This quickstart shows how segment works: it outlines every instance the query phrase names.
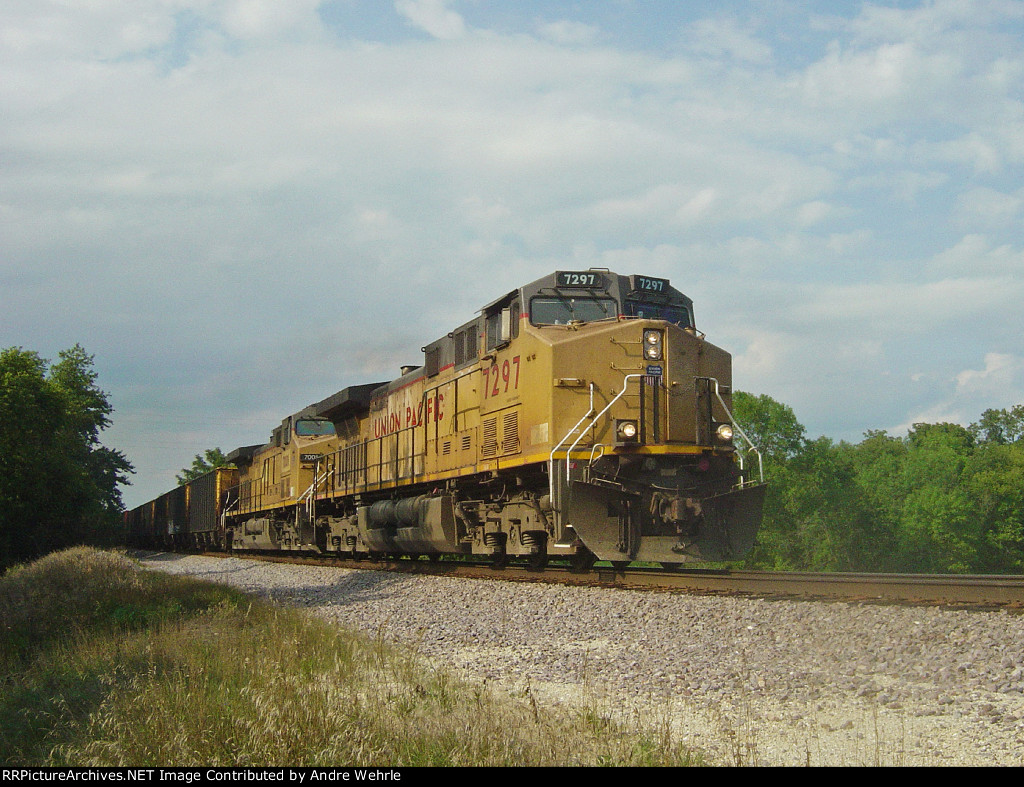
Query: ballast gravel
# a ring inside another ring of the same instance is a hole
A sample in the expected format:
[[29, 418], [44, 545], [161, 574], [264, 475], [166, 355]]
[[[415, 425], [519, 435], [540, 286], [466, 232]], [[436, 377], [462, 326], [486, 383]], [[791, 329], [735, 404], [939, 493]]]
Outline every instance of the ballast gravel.
[[218, 581], [312, 611], [338, 623], [414, 646], [420, 653], [477, 681], [488, 681], [515, 693], [528, 689], [539, 702], [597, 704], [605, 711], [652, 724], [672, 723], [677, 739], [702, 753], [712, 764], [778, 766], [949, 766], [1024, 765], [1024, 615], [1007, 612], [709, 596], [515, 582], [458, 579], [225, 558], [158, 554], [142, 557], [145, 567]]

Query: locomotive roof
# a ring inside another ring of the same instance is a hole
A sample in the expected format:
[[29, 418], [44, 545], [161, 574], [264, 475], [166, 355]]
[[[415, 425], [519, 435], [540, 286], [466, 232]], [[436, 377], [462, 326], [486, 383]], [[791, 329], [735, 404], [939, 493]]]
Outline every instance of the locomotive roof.
[[339, 421], [347, 416], [368, 411], [372, 392], [388, 383], [380, 382], [353, 386], [342, 390], [307, 408], [302, 412], [321, 417], [325, 417], [335, 421]]
[[251, 463], [253, 457], [256, 452], [264, 447], [264, 444], [244, 446], [235, 449], [228, 453], [225, 458], [229, 463], [237, 465], [246, 465]]

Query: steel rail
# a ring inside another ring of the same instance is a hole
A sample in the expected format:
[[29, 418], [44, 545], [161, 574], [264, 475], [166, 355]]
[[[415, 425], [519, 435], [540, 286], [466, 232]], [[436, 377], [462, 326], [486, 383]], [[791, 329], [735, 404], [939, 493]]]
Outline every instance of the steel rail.
[[808, 572], [734, 571], [710, 569], [662, 569], [638, 567], [616, 568], [599, 564], [589, 571], [579, 572], [557, 563], [540, 570], [513, 563], [498, 570], [485, 560], [355, 560], [299, 553], [205, 552], [206, 556], [243, 558], [354, 569], [401, 572], [463, 578], [595, 586], [718, 595], [882, 603], [1003, 608], [1024, 613], [1024, 575], [933, 575]]
[[978, 575], [934, 575], [847, 573], [688, 570], [669, 572], [654, 572], [647, 578], [646, 572], [626, 571], [621, 577], [611, 569], [596, 568], [596, 572], [604, 581], [629, 586], [669, 587], [693, 592], [741, 594], [774, 597], [778, 596], [820, 599], [954, 605], [986, 605], [1024, 608], [1024, 576]]

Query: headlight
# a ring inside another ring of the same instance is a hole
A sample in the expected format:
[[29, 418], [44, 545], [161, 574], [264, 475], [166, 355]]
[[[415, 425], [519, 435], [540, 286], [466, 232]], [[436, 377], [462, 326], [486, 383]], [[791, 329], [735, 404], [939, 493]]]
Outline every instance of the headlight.
[[646, 330], [643, 337], [644, 353], [645, 359], [653, 361], [660, 360], [662, 356], [662, 332], [657, 330]]
[[721, 442], [731, 442], [734, 434], [732, 426], [729, 424], [726, 423], [719, 425], [716, 431], [716, 435]]
[[634, 443], [638, 442], [638, 425], [636, 421], [628, 420], [621, 420], [616, 422], [616, 442], [619, 444]]

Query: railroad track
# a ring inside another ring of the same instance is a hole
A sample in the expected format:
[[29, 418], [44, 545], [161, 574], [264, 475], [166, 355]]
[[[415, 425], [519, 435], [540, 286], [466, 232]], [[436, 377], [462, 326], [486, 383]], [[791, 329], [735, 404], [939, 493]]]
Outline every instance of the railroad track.
[[514, 564], [498, 569], [484, 562], [411, 560], [407, 559], [358, 561], [304, 554], [231, 553], [209, 552], [202, 554], [215, 557], [237, 556], [253, 559], [347, 568], [493, 580], [554, 583], [770, 598], [804, 598], [808, 599], [998, 608], [1024, 612], [1024, 576], [978, 575], [933, 575], [742, 571], [707, 569], [616, 568], [599, 564], [589, 571], [579, 572], [566, 566], [554, 565], [538, 570]]

